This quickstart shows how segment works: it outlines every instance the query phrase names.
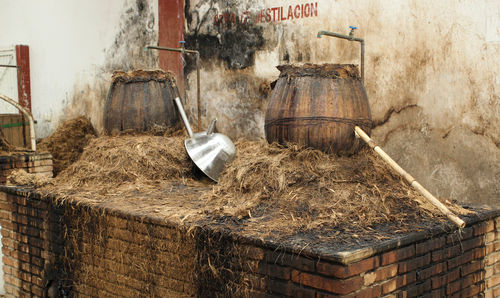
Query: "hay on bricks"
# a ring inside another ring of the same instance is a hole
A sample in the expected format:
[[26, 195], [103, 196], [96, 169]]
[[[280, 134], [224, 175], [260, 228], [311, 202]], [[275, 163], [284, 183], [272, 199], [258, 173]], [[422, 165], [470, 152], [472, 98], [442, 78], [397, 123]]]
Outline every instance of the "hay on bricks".
[[[43, 193], [98, 204], [105, 202], [116, 204], [132, 212], [139, 210], [154, 210], [154, 215], [166, 218], [177, 218], [181, 224], [223, 224], [229, 229], [239, 230], [257, 237], [286, 237], [308, 232], [324, 237], [341, 239], [346, 233], [355, 238], [365, 233], [375, 237], [388, 237], [388, 233], [376, 233], [377, 227], [390, 226], [402, 233], [417, 229], [416, 222], [424, 229], [425, 222], [446, 222], [446, 218], [434, 207], [428, 203], [400, 177], [392, 173], [379, 157], [367, 148], [349, 157], [341, 157], [290, 144], [286, 147], [261, 141], [238, 140], [237, 145], [237, 157], [225, 170], [217, 185], [201, 179], [184, 148], [185, 135], [178, 131], [169, 131], [163, 136], [140, 134], [123, 134], [116, 136], [104, 136], [91, 139], [79, 159], [40, 189]], [[450, 209], [459, 214], [467, 214], [466, 210], [449, 203]], [[190, 193], [177, 185], [189, 185]]]
[[[365, 232], [372, 234], [378, 225], [397, 223], [398, 232], [408, 232], [415, 229], [414, 223], [424, 220], [447, 221], [444, 216], [406, 183], [400, 176], [393, 174], [380, 158], [367, 148], [349, 157], [342, 157], [326, 154], [318, 150], [304, 148], [291, 144], [286, 147], [275, 144], [270, 145], [263, 141], [251, 141], [239, 140], [236, 145], [238, 149], [238, 157], [226, 170], [213, 190], [205, 195], [210, 210], [204, 211], [215, 218], [235, 218], [247, 233], [258, 235], [291, 235], [303, 232], [314, 231], [335, 236], [341, 231], [353, 233], [354, 238]], [[458, 207], [451, 208], [461, 214], [468, 212]]]
[[82, 153], [84, 148], [92, 138], [96, 138], [96, 133], [92, 125], [88, 119], [82, 116], [77, 118], [66, 121], [59, 125], [55, 131], [51, 135], [40, 142], [38, 147], [40, 151], [46, 151], [50, 152], [53, 158], [53, 171], [55, 177], [63, 170], [76, 161]]

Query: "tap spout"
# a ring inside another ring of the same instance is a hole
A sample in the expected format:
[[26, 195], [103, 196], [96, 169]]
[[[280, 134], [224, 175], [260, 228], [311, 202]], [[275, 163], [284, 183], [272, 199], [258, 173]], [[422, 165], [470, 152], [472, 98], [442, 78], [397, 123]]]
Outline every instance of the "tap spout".
[[323, 35], [344, 39], [351, 41], [353, 41], [360, 42], [361, 48], [361, 55], [360, 60], [361, 58], [361, 71], [361, 80], [363, 84], [364, 82], [364, 60], [365, 52], [365, 43], [364, 39], [354, 37], [354, 34], [346, 35], [341, 34], [322, 30], [317, 33], [317, 38], [321, 38]]

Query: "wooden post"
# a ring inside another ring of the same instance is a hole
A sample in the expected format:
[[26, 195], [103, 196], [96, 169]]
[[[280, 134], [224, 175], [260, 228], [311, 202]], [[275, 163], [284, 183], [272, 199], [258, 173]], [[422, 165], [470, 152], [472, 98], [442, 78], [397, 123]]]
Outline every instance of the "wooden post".
[[404, 177], [407, 182], [421, 194], [425, 199], [436, 207], [444, 214], [456, 225], [461, 228], [465, 227], [465, 222], [452, 212], [434, 196], [417, 181], [407, 172], [400, 166], [387, 154], [359, 127], [355, 125], [355, 131], [356, 135], [360, 137], [364, 141], [388, 164], [399, 174]]

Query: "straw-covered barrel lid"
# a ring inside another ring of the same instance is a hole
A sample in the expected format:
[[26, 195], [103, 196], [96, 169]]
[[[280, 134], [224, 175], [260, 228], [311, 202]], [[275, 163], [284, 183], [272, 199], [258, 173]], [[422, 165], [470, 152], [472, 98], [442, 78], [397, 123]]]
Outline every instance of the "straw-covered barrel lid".
[[123, 83], [136, 82], [157, 81], [166, 81], [175, 82], [175, 77], [171, 72], [160, 70], [136, 70], [127, 72], [123, 71], [113, 71], [112, 81], [115, 82], [125, 82]]
[[338, 78], [349, 78], [360, 79], [359, 72], [357, 66], [353, 64], [316, 64], [307, 63], [303, 64], [290, 64], [280, 65], [276, 67], [280, 70], [280, 77], [298, 77], [311, 76], [315, 77]]

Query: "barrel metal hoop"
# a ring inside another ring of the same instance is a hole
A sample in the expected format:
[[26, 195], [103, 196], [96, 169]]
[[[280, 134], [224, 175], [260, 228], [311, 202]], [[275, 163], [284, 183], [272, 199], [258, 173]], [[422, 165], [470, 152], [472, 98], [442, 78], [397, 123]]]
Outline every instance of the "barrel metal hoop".
[[310, 116], [308, 117], [292, 117], [276, 119], [265, 123], [265, 127], [276, 125], [286, 125], [293, 124], [296, 126], [302, 126], [319, 125], [332, 122], [336, 122], [351, 125], [355, 125], [362, 126], [370, 128], [372, 127], [372, 120], [368, 119], [358, 118], [360, 119], [353, 119], [338, 117], [314, 116]]

